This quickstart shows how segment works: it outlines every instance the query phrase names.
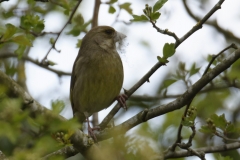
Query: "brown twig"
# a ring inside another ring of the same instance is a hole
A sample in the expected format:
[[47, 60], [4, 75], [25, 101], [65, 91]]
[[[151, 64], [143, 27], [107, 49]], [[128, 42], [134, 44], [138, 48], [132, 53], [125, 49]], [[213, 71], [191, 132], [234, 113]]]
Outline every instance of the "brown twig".
[[83, 0], [78, 0], [78, 1], [71, 14], [70, 15], [68, 20], [60, 31], [61, 32], [58, 32], [57, 36], [53, 43], [51, 47], [41, 62], [43, 65], [48, 66], [49, 64], [47, 60], [47, 58], [51, 50], [54, 49], [59, 52], [61, 51], [59, 50], [57, 50], [55, 46], [57, 41], [61, 34], [68, 24], [70, 24], [75, 13], [77, 9], [82, 1]]
[[[207, 147], [206, 147], [195, 149], [193, 150], [199, 153], [211, 153], [222, 152], [226, 151], [233, 150], [240, 148], [240, 143], [238, 142], [234, 142], [236, 143], [231, 143], [222, 145]], [[184, 157], [194, 156], [194, 154], [190, 151], [176, 151], [174, 152], [169, 152], [166, 154], [164, 156], [165, 159], [175, 158], [179, 158]]]
[[92, 24], [92, 28], [98, 26], [98, 20], [99, 10], [101, 3], [101, 1], [99, 0], [95, 0], [94, 13], [93, 12]]
[[[193, 27], [190, 31], [185, 34], [180, 40], [181, 44], [184, 41], [191, 35], [196, 31], [202, 28], [202, 26], [213, 14], [214, 13], [219, 9], [221, 9], [221, 4], [226, 0], [219, 0], [219, 1], [206, 15], [201, 19], [199, 19], [198, 23], [194, 26]], [[176, 43], [176, 48], [179, 44], [180, 46], [180, 43]]]
[[[219, 32], [223, 34], [227, 39], [231, 39], [236, 42], [239, 42], [240, 40], [240, 38], [235, 36], [233, 33], [227, 30], [226, 30], [219, 26], [216, 20], [210, 20], [212, 21], [208, 21], [204, 23], [213, 27]], [[187, 4], [186, 0], [183, 0], [183, 4], [187, 12], [190, 16], [192, 18], [197, 22], [201, 19], [201, 18], [193, 14], [193, 12], [192, 12]]]
[[221, 51], [216, 55], [213, 55], [212, 58], [204, 72], [203, 75], [205, 75], [209, 69], [211, 65], [218, 56], [219, 56], [227, 50], [231, 48], [238, 49], [236, 45], [233, 43]]
[[160, 27], [157, 27], [155, 22], [151, 20], [150, 21], [155, 29], [157, 30], [157, 32], [168, 35], [174, 38], [176, 41], [177, 42], [179, 43], [180, 40], [175, 33], [170, 31], [167, 29], [164, 30], [159, 28]]
[[[36, 65], [46, 69], [57, 74], [59, 76], [68, 75], [68, 76], [72, 74], [69, 72], [65, 72], [51, 68], [50, 68], [47, 66], [42, 65], [42, 63], [37, 60], [35, 60], [27, 56], [22, 56], [21, 59], [27, 61], [28, 61], [35, 64]], [[0, 58], [18, 58], [18, 55], [11, 53], [1, 53], [0, 56]]]

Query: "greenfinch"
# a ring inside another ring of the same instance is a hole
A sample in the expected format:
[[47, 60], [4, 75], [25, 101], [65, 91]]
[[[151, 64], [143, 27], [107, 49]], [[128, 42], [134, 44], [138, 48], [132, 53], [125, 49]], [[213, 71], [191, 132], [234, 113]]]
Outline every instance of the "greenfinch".
[[117, 99], [122, 105], [125, 105], [126, 96], [118, 96], [122, 87], [124, 76], [123, 67], [121, 59], [116, 49], [116, 42], [121, 42], [126, 36], [123, 34], [116, 31], [112, 27], [106, 26], [99, 26], [92, 29], [86, 34], [82, 40], [82, 44], [77, 57], [75, 61], [73, 66], [71, 79], [70, 90], [70, 98], [73, 111], [73, 114], [82, 124], [86, 119], [88, 123], [88, 131], [91, 136], [93, 134], [92, 129], [89, 124], [89, 120], [88, 119], [93, 113], [98, 112], [108, 107]]

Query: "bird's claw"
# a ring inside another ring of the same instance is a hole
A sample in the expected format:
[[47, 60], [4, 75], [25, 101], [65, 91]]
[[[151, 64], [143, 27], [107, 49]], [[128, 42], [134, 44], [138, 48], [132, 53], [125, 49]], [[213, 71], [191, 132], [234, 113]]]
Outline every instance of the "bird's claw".
[[122, 107], [126, 110], [127, 110], [126, 99], [127, 101], [128, 97], [126, 94], [122, 94], [118, 96], [116, 97], [118, 98], [116, 98], [119, 103], [120, 103], [121, 107]]

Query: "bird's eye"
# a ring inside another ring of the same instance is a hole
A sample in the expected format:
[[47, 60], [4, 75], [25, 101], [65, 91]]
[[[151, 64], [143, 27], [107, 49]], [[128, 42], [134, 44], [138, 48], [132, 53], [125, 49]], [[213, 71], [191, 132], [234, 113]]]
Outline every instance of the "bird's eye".
[[105, 30], [105, 33], [109, 35], [112, 35], [114, 31], [115, 30], [110, 29], [106, 29], [108, 30]]

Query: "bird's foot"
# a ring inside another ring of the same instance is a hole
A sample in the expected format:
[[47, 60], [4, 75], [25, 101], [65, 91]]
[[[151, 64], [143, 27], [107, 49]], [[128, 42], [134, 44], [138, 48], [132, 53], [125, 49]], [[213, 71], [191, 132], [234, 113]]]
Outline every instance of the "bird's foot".
[[127, 110], [126, 99], [127, 101], [128, 97], [126, 94], [122, 94], [118, 96], [117, 95], [116, 100], [120, 103], [121, 107], [122, 107], [126, 110]]
[[98, 126], [91, 128], [89, 124], [88, 127], [88, 135], [93, 138], [94, 142], [98, 143], [97, 142], [97, 139], [95, 134], [94, 131], [95, 130], [100, 130], [100, 127]]

